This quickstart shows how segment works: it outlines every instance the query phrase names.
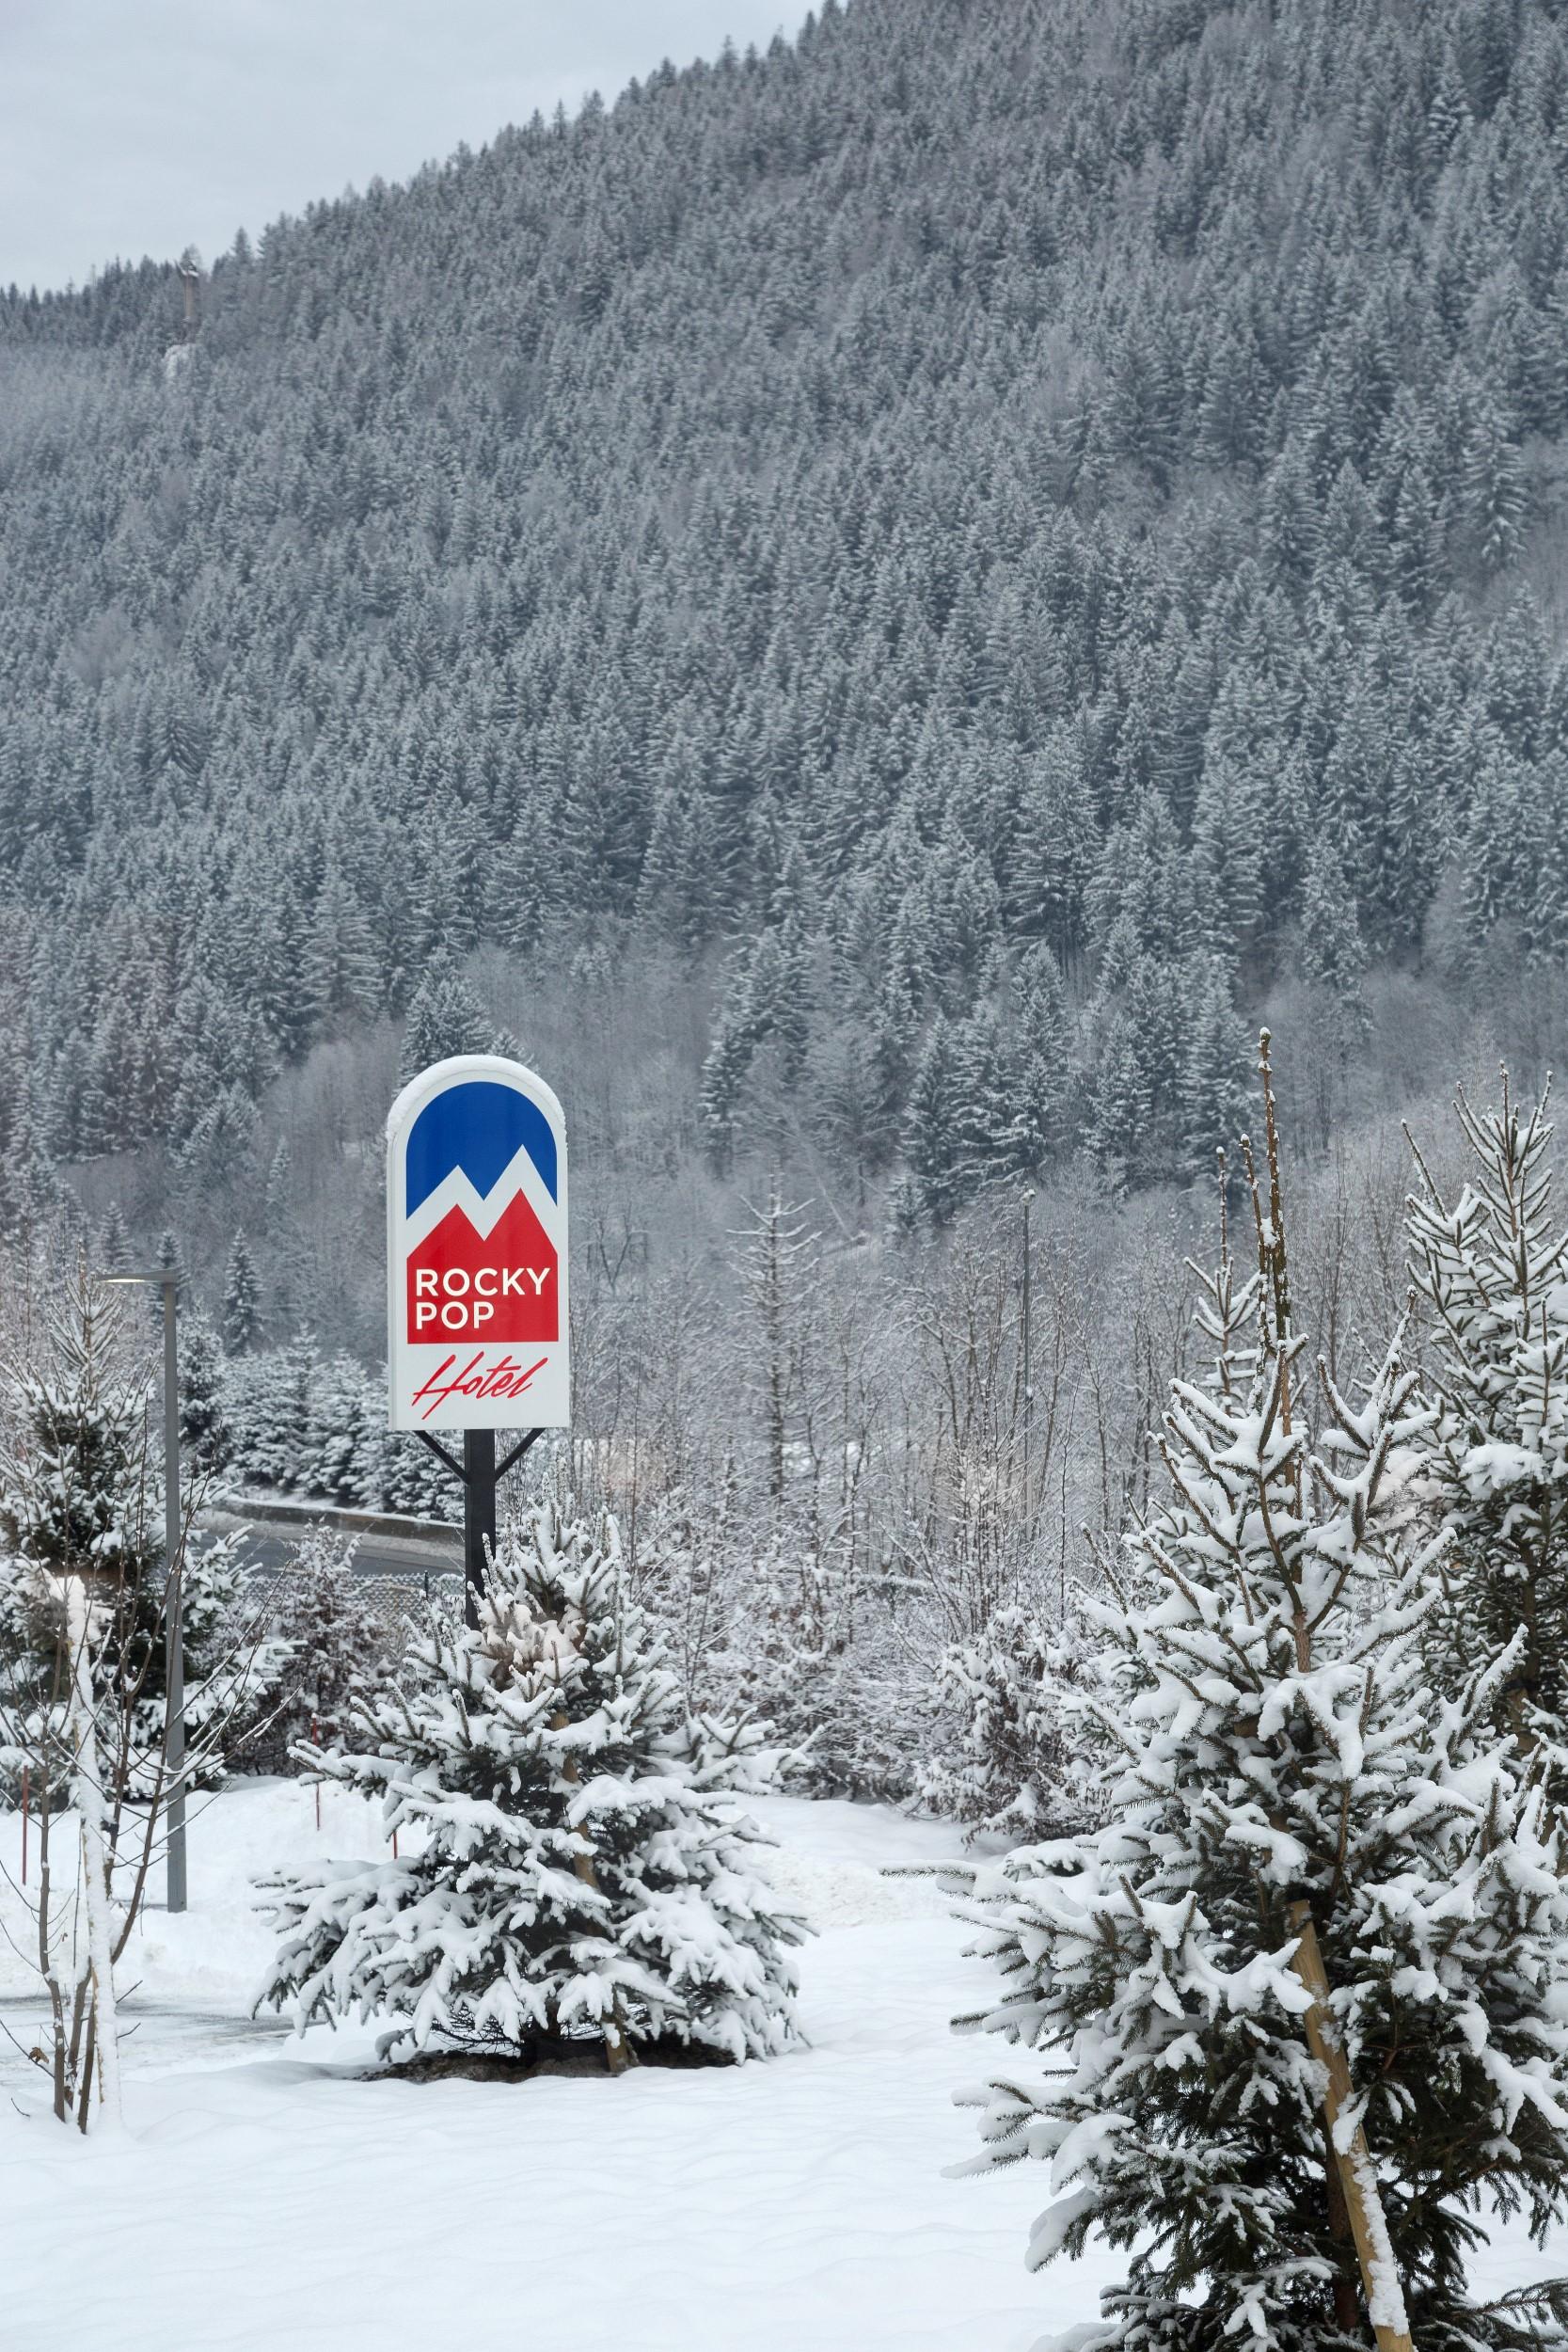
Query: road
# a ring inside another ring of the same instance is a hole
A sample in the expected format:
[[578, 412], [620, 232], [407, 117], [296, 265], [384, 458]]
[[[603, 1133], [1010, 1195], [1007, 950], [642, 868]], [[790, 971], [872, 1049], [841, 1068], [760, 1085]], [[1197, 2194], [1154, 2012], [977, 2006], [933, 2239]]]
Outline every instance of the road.
[[[454, 1528], [449, 1535], [422, 1532], [408, 1535], [355, 1528], [344, 1531], [358, 1536], [354, 1564], [360, 1574], [418, 1582], [428, 1577], [461, 1573], [461, 1532]], [[202, 1524], [216, 1533], [241, 1528], [246, 1533], [246, 1565], [264, 1571], [283, 1568], [294, 1556], [306, 1528], [334, 1515], [303, 1507], [286, 1522], [269, 1516], [264, 1519], [249, 1518], [241, 1507], [202, 1513]]]

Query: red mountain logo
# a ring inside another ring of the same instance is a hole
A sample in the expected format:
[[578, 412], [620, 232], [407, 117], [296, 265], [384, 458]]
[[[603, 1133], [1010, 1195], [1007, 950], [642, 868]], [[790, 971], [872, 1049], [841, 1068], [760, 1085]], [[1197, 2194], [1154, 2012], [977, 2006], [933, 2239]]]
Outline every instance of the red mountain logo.
[[407, 1340], [427, 1344], [452, 1339], [483, 1340], [517, 1345], [559, 1340], [558, 1264], [556, 1252], [524, 1194], [517, 1194], [487, 1236], [481, 1238], [461, 1205], [454, 1205], [407, 1258]]

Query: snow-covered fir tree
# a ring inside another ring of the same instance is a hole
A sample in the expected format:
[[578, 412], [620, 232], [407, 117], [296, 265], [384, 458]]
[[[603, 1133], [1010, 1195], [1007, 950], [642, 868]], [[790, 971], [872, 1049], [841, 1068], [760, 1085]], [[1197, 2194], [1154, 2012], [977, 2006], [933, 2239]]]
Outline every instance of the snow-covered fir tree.
[[1431, 1689], [1422, 1652], [1437, 1597], [1407, 1487], [1428, 1422], [1396, 1341], [1355, 1403], [1318, 1366], [1315, 1406], [1293, 1315], [1266, 1063], [1270, 1184], [1254, 1186], [1259, 1271], [1243, 1293], [1224, 1267], [1208, 1298], [1257, 1310], [1258, 1358], [1223, 1363], [1210, 1383], [1173, 1386], [1162, 1446], [1166, 1493], [1137, 1526], [1093, 1616], [1103, 1630], [1118, 1703], [1099, 1712], [1126, 1758], [1102, 1830], [1023, 1851], [976, 1877], [977, 1915], [1005, 1987], [995, 2007], [962, 2022], [1019, 2044], [1018, 2067], [965, 2098], [984, 2110], [978, 2171], [1027, 2157], [1050, 2164], [1055, 2198], [1033, 2232], [1031, 2265], [1079, 2253], [1092, 2232], [1131, 2255], [1126, 2281], [1102, 2295], [1102, 2321], [1061, 2340], [1085, 2352], [1359, 2352], [1369, 2342], [1436, 2352], [1518, 2352], [1568, 2342], [1568, 2299], [1559, 2289], [1474, 2305], [1465, 2274], [1493, 2201], [1544, 2229], [1568, 2203], [1568, 2035], [1557, 2006], [1568, 1917], [1558, 1841], [1540, 1791], [1489, 1723], [1512, 1654], [1446, 1693]]
[[101, 1270], [114, 1272], [121, 1271], [132, 1263], [132, 1247], [122, 1210], [118, 1200], [112, 1200], [102, 1225], [97, 1243], [98, 1263]]
[[179, 1362], [181, 1444], [198, 1471], [210, 1474], [221, 1471], [230, 1457], [232, 1438], [224, 1409], [225, 1365], [222, 1342], [211, 1324], [199, 1313], [186, 1313], [181, 1320], [179, 1338]]
[[[31, 1338], [32, 1353], [6, 1368], [0, 1454], [0, 1770], [12, 1788], [24, 1774], [39, 1821], [40, 1867], [36, 1894], [12, 1883], [30, 1917], [25, 1937], [8, 1936], [14, 1951], [34, 1959], [48, 2001], [55, 2115], [87, 2129], [96, 2088], [105, 2122], [119, 2123], [119, 2042], [115, 1971], [143, 1891], [159, 1820], [155, 1804], [128, 1820], [127, 1796], [166, 1792], [160, 1723], [150, 1740], [144, 1718], [149, 1651], [142, 1636], [141, 1588], [163, 1584], [148, 1508], [158, 1500], [146, 1474], [144, 1399], [127, 1370], [123, 1347], [124, 1303], [79, 1267]], [[63, 1805], [74, 1816], [75, 1867], [62, 1873], [52, 1859], [54, 1815]], [[117, 1891], [115, 1862], [125, 1864]]]
[[[13, 1701], [29, 1690], [47, 1705], [66, 1631], [65, 1577], [87, 1574], [94, 1585], [90, 1674], [96, 1697], [118, 1708], [130, 1754], [121, 1776], [132, 1794], [146, 1795], [158, 1778], [166, 1708], [166, 1565], [162, 1465], [150, 1441], [150, 1385], [127, 1333], [125, 1305], [87, 1279], [78, 1279], [50, 1323], [48, 1359], [10, 1368], [7, 1417], [13, 1434], [0, 1460], [0, 1671]], [[188, 1489], [181, 1563], [186, 1731], [191, 1781], [209, 1788], [223, 1778], [224, 1759], [261, 1711], [280, 1660], [276, 1648], [244, 1619], [241, 1539], [196, 1532], [193, 1506], [200, 1491]]]
[[224, 1405], [235, 1436], [236, 1469], [246, 1482], [285, 1491], [312, 1489], [312, 1417], [320, 1373], [319, 1352], [310, 1332], [301, 1329], [286, 1346], [253, 1357], [230, 1359]]
[[68, 1625], [67, 1584], [71, 1578], [91, 1580], [96, 1602], [90, 1656], [99, 1685], [113, 1682], [128, 1717], [162, 1685], [162, 1660], [152, 1655], [163, 1599], [162, 1487], [148, 1445], [147, 1392], [126, 1362], [123, 1299], [79, 1272], [30, 1359], [7, 1366], [3, 1444], [0, 1448], [0, 1674], [11, 1710], [48, 1710], [64, 1706], [72, 1676], [60, 1668], [80, 1645]]
[[1461, 1093], [1456, 1109], [1472, 1172], [1455, 1201], [1446, 1201], [1418, 1152], [1422, 1189], [1410, 1202], [1411, 1273], [1430, 1319], [1439, 1403], [1431, 1460], [1441, 1510], [1453, 1540], [1445, 1558], [1449, 1602], [1440, 1618], [1438, 1656], [1454, 1675], [1513, 1645], [1514, 1661], [1497, 1698], [1497, 1723], [1538, 1756], [1559, 1807], [1568, 1796], [1568, 1235], [1553, 1227], [1551, 1145], [1546, 1096], [1521, 1105], [1504, 1073], [1500, 1108], [1477, 1113]]
[[229, 1256], [225, 1275], [223, 1309], [223, 1335], [228, 1347], [237, 1355], [255, 1347], [261, 1330], [260, 1282], [251, 1250], [243, 1232], [236, 1232]]
[[[379, 1494], [368, 1494], [362, 1499], [408, 1517], [455, 1523], [462, 1518], [462, 1491], [450, 1472], [414, 1436], [383, 1431], [372, 1457], [378, 1463], [381, 1482]], [[386, 1382], [384, 1372], [376, 1382], [378, 1401], [385, 1399]]]
[[455, 1055], [486, 1053], [510, 1054], [515, 1050], [512, 1041], [497, 1027], [473, 987], [457, 968], [446, 948], [437, 948], [431, 958], [409, 1002], [399, 1075], [404, 1083], [428, 1066]]
[[410, 1641], [396, 1687], [350, 1700], [350, 1733], [341, 1747], [305, 1752], [314, 1773], [380, 1801], [384, 1824], [420, 1847], [389, 1863], [333, 1866], [273, 1884], [281, 1943], [262, 2000], [308, 2021], [356, 2014], [390, 2021], [385, 2045], [455, 2045], [520, 2055], [557, 2042], [601, 2044], [614, 2070], [637, 2054], [671, 2044], [732, 2060], [773, 2055], [795, 2042], [793, 1947], [804, 1933], [756, 1867], [761, 1836], [736, 1801], [767, 1785], [768, 1760], [754, 1732], [689, 1714], [660, 1646], [626, 1593], [613, 1521], [570, 1522], [547, 1504], [501, 1542], [472, 1631], [436, 1621]]
[[368, 1380], [361, 1366], [352, 1358], [341, 1354], [317, 1369], [309, 1398], [306, 1455], [297, 1483], [309, 1492], [322, 1494], [343, 1505], [352, 1506], [375, 1498], [381, 1485], [387, 1434], [385, 1391]]
[[[182, 1574], [182, 1620], [189, 1784], [211, 1789], [222, 1782], [228, 1758], [248, 1761], [246, 1742], [271, 1706], [284, 1653], [245, 1613], [242, 1537], [186, 1537]], [[127, 1479], [120, 1465], [119, 1502], [135, 1509], [135, 1541], [103, 1553], [119, 1565], [107, 1571], [93, 1626], [92, 1669], [96, 1692], [122, 1707], [135, 1759], [126, 1783], [133, 1795], [146, 1795], [157, 1774], [166, 1711], [167, 1673], [161, 1484], [135, 1472]], [[26, 1529], [23, 1547], [0, 1561], [0, 1673], [11, 1692], [49, 1690], [65, 1626], [65, 1600], [55, 1571], [43, 1571], [42, 1562], [79, 1506], [41, 1513]], [[6, 1536], [19, 1507], [16, 1498], [0, 1490], [0, 1536]]]
[[1303, 884], [1301, 916], [1301, 963], [1304, 974], [1310, 983], [1328, 993], [1344, 1010], [1349, 1024], [1360, 1024], [1366, 1019], [1361, 991], [1369, 959], [1358, 923], [1355, 899], [1333, 843], [1324, 835], [1316, 835], [1308, 847]]
[[939, 1011], [921, 1054], [911, 1086], [904, 1147], [909, 1169], [895, 1215], [923, 1218], [940, 1226], [949, 1221], [966, 1193], [962, 1105], [967, 1076], [950, 1024]]

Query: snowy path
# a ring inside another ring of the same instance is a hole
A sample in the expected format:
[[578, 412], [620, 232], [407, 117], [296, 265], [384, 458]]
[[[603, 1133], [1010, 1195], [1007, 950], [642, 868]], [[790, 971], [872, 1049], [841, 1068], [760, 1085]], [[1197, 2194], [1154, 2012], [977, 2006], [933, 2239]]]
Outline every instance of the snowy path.
[[[481, 2352], [491, 2344], [576, 2352], [1024, 2352], [1052, 2308], [1021, 2268], [1024, 2230], [1042, 2183], [952, 2184], [940, 2168], [971, 2148], [971, 2124], [948, 2101], [974, 2058], [947, 2034], [947, 2015], [968, 1996], [960, 1934], [933, 1888], [878, 1879], [879, 1865], [952, 1853], [952, 1834], [871, 1808], [776, 1802], [763, 1808], [783, 1838], [777, 1875], [825, 1930], [805, 1953], [807, 2053], [743, 2070], [500, 2086], [455, 2082], [418, 2087], [356, 2080], [374, 2037], [313, 2034], [302, 2043], [243, 2021], [267, 1940], [246, 1911], [248, 1872], [281, 1851], [317, 1851], [309, 1795], [291, 1784], [242, 1784], [212, 1806], [192, 1833], [193, 1911], [182, 1921], [152, 1914], [138, 1959], [140, 2027], [127, 2046], [128, 2139], [80, 2143], [44, 2116], [0, 2118], [8, 2219], [0, 2339], [8, 2352], [68, 2352], [107, 2340], [121, 2352], [297, 2346], [301, 2352]], [[372, 1851], [374, 1833], [351, 1801], [330, 1791], [324, 1845]], [[36, 2012], [15, 1957], [0, 1962], [0, 2019], [17, 2028]], [[36, 2104], [25, 2067], [8, 2051], [0, 2057], [4, 2090]]]
[[[44, 2116], [0, 2112], [6, 2219], [0, 2336], [7, 2352], [1026, 2352], [1043, 2331], [1094, 2317], [1105, 2257], [1031, 2280], [1021, 2266], [1027, 2224], [1047, 2195], [1038, 2167], [982, 2184], [945, 2181], [941, 2169], [974, 2147], [971, 2120], [948, 2103], [953, 2086], [981, 2071], [985, 2054], [950, 2038], [946, 2019], [984, 1984], [934, 1889], [878, 1879], [877, 1866], [953, 1852], [951, 1833], [872, 1808], [775, 1801], [762, 1809], [782, 1843], [776, 1874], [822, 1928], [804, 1959], [808, 2053], [739, 2070], [499, 2085], [409, 2085], [358, 2080], [373, 2037], [313, 2034], [301, 2043], [243, 2018], [267, 1941], [246, 1908], [248, 1873], [265, 1858], [317, 1850], [309, 1795], [288, 1783], [248, 1783], [215, 1803], [192, 1837], [193, 1912], [181, 1921], [153, 1915], [139, 1960], [141, 2028], [127, 2047], [127, 2136], [82, 2143]], [[338, 1851], [372, 1851], [374, 1833], [356, 1804], [334, 1792], [323, 1841]], [[0, 1963], [0, 2017], [18, 2027], [29, 2011], [16, 1961]], [[1561, 2266], [1512, 2243], [1497, 2248], [1497, 2280]], [[0, 2057], [5, 2090], [36, 2105], [25, 2067]]]

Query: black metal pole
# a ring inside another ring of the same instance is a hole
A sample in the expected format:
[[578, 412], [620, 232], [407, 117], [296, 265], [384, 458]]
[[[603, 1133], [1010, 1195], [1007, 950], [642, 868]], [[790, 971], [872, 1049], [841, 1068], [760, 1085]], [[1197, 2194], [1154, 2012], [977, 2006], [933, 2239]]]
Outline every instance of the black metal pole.
[[180, 1490], [180, 1421], [178, 1374], [177, 1307], [178, 1277], [169, 1272], [162, 1278], [164, 1337], [164, 1462], [166, 1499], [166, 1767], [168, 1776], [166, 1843], [166, 1902], [169, 1913], [182, 1913], [187, 1907], [185, 1754], [186, 1747], [182, 1618], [182, 1538]]
[[497, 1481], [495, 1431], [488, 1428], [464, 1430], [463, 1475], [465, 1484], [465, 1622], [470, 1629], [477, 1628], [479, 1597], [483, 1589], [488, 1557], [494, 1552], [497, 1534]]

